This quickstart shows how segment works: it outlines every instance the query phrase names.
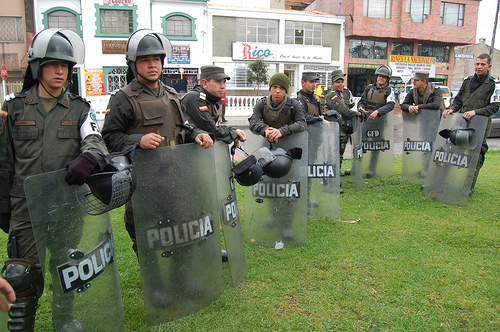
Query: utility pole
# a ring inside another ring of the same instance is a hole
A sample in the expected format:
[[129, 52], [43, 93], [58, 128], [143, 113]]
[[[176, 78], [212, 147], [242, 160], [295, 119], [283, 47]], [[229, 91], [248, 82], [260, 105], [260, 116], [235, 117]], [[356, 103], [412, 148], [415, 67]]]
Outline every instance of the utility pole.
[[[497, 7], [495, 17], [493, 32], [492, 41], [490, 49], [490, 57], [493, 57], [493, 52], [495, 43], [495, 39], [497, 27], [498, 21], [498, 16], [500, 8], [500, 0], [497, 0]], [[492, 62], [493, 64], [493, 61]]]

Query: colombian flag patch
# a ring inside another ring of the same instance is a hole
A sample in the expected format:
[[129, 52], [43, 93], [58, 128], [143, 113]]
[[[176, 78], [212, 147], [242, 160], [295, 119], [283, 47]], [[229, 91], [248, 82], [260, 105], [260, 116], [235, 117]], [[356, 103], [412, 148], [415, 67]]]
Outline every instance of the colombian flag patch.
[[208, 107], [206, 106], [200, 106], [199, 109], [201, 112], [208, 111]]
[[3, 110], [1, 110], [0, 113], [0, 117], [7, 118], [8, 112]]
[[332, 101], [338, 98], [338, 95], [336, 95], [331, 98]]

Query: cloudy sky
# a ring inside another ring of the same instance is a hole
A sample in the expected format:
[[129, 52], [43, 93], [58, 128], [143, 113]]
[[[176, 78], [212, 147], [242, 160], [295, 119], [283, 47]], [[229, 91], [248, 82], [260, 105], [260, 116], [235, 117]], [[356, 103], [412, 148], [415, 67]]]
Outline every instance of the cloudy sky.
[[[478, 42], [480, 38], [486, 38], [486, 45], [491, 45], [493, 33], [493, 29], [495, 18], [495, 14], [497, 6], [498, 0], [482, 0], [480, 3], [478, 18], [478, 23], [476, 35], [476, 42]], [[495, 45], [496, 49], [500, 49], [500, 30], [498, 26], [500, 26], [500, 21], [497, 25], [497, 32], [495, 39]]]

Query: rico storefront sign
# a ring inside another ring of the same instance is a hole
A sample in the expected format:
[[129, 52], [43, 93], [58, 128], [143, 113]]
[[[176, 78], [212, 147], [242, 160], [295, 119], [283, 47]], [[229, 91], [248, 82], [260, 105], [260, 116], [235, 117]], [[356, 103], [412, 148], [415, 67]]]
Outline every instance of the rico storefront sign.
[[257, 59], [261, 59], [271, 61], [276, 61], [287, 62], [291, 61], [295, 62], [324, 63], [330, 63], [332, 50], [330, 47], [323, 47], [309, 46], [260, 44], [256, 43], [247, 43], [237, 42], [233, 44], [233, 51], [232, 56], [233, 60], [247, 60], [252, 61]]

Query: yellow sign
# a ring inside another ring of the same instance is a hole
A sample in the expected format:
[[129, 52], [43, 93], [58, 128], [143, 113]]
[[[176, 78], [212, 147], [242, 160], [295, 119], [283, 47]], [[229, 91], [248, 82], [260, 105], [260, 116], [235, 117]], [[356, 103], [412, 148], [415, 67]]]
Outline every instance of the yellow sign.
[[389, 62], [408, 63], [430, 64], [435, 64], [436, 62], [436, 58], [434, 57], [426, 57], [416, 56], [396, 55], [390, 55], [389, 58]]

